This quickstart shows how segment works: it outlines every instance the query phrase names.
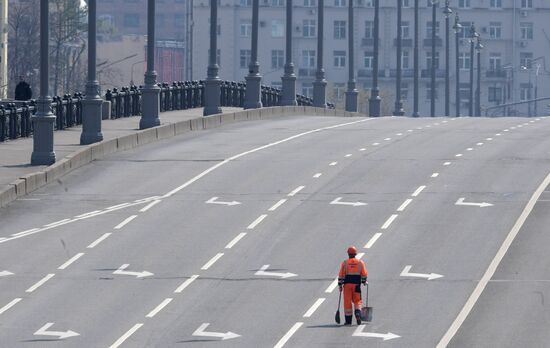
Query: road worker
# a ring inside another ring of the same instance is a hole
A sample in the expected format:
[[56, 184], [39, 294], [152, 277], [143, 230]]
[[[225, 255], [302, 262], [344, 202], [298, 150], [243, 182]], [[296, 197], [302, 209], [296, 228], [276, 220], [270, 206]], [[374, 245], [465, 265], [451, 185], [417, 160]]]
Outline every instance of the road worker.
[[[339, 273], [338, 282], [340, 292], [344, 291], [344, 303], [345, 325], [352, 325], [352, 315], [355, 314], [356, 320], [358, 325], [361, 324], [361, 309], [362, 305], [361, 292], [361, 284], [366, 285], [368, 273], [364, 261], [355, 258], [357, 254], [357, 249], [355, 246], [351, 246], [347, 249], [348, 259], [342, 262]], [[355, 311], [353, 312], [352, 302], [355, 307]]]

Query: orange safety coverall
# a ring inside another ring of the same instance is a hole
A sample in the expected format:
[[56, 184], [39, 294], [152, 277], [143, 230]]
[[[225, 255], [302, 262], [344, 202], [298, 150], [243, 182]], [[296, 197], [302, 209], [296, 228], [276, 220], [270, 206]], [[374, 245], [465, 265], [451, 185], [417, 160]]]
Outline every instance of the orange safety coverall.
[[354, 258], [350, 258], [342, 262], [339, 274], [339, 284], [343, 284], [344, 298], [344, 312], [347, 317], [353, 314], [352, 301], [356, 310], [360, 310], [362, 307], [362, 302], [360, 288], [361, 282], [367, 278], [368, 274], [364, 261]]

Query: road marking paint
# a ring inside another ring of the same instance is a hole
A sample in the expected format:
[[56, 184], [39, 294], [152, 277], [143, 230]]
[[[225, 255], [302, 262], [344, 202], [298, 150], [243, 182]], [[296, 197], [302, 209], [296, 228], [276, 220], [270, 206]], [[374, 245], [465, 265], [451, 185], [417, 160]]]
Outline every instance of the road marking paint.
[[509, 132], [509, 129], [505, 129], [502, 131], [506, 132]]
[[362, 151], [360, 152], [365, 151], [366, 151], [366, 148], [360, 148], [359, 151]]
[[60, 266], [58, 268], [59, 270], [63, 270], [65, 269], [77, 260], [85, 254], [83, 253], [78, 253], [70, 259]]
[[518, 125], [517, 128], [522, 128], [523, 126], [522, 125]]
[[352, 156], [352, 154], [346, 154], [345, 157], [348, 158]]
[[90, 212], [75, 216], [75, 218], [80, 218], [87, 217], [87, 216], [96, 214], [102, 212], [98, 210]]
[[422, 128], [423, 127], [418, 127], [415, 129], [421, 130]]
[[207, 270], [217, 261], [225, 254], [223, 253], [218, 253], [203, 266], [202, 265], [201, 270]]
[[338, 285], [338, 278], [335, 278], [330, 285], [329, 285], [325, 291], [325, 293], [332, 293], [334, 290]]
[[538, 200], [550, 183], [550, 172], [531, 197], [524, 209], [499, 249], [489, 266], [462, 309], [436, 347], [443, 348], [447, 346], [460, 328], [481, 295], [489, 281], [493, 276], [496, 270], [525, 222], [535, 206]]
[[431, 128], [431, 125], [427, 125], [424, 127], [428, 128]]
[[114, 206], [107, 207], [106, 210], [110, 210], [117, 209], [128, 206], [131, 204], [129, 203], [121, 203], [123, 204], [119, 204]]
[[313, 178], [318, 178], [322, 176], [322, 173], [315, 173], [317, 174], [313, 175]]
[[390, 141], [392, 139], [388, 137], [388, 138], [383, 139], [386, 141]]
[[443, 123], [447, 123], [449, 122], [445, 120], [443, 121], [441, 122]]
[[413, 132], [414, 130], [413, 129], [409, 129], [409, 130], [406, 131], [408, 132]]
[[484, 145], [484, 143], [483, 142], [479, 142], [475, 145], [480, 146]]
[[364, 248], [368, 249], [372, 248], [372, 247], [376, 242], [382, 235], [382, 233], [375, 233], [375, 234], [368, 242], [364, 247]]
[[303, 316], [304, 317], [308, 318], [312, 316], [314, 313], [319, 307], [326, 299], [324, 298], [318, 298], [314, 304], [309, 308]]
[[230, 249], [238, 243], [241, 239], [247, 235], [248, 234], [243, 232], [238, 235], [230, 242], [225, 246], [225, 249]]
[[381, 144], [376, 142], [371, 145], [376, 146], [377, 146]]
[[282, 199], [280, 200], [267, 210], [270, 211], [274, 211], [287, 201], [287, 199]]
[[186, 288], [194, 281], [200, 276], [198, 275], [192, 275], [189, 279], [185, 280], [174, 292], [175, 293], [180, 293]]
[[66, 223], [67, 222], [71, 220], [67, 218], [62, 220], [60, 220], [43, 226], [46, 227], [50, 227]]
[[138, 211], [142, 212], [145, 212], [151, 208], [155, 205], [161, 202], [161, 200], [155, 200], [151, 202], [147, 205]]
[[124, 227], [127, 224], [137, 217], [137, 215], [133, 215], [127, 218], [116, 226], [115, 225], [114, 229], [120, 229]]
[[41, 199], [35, 198], [21, 198], [17, 200], [21, 201], [38, 201]]
[[401, 136], [404, 134], [402, 133], [397, 133], [396, 136]]
[[15, 237], [31, 233], [35, 232], [39, 230], [38, 228], [35, 228], [31, 229], [17, 233], [10, 235], [13, 237]]
[[31, 293], [37, 289], [45, 283], [50, 279], [56, 275], [54, 274], [48, 274], [43, 278], [25, 291], [28, 293]]
[[293, 335], [296, 331], [298, 331], [303, 324], [303, 322], [296, 322], [291, 328], [279, 341], [274, 347], [275, 348], [282, 348], [286, 343]]
[[366, 253], [358, 253], [356, 256], [356, 257], [359, 261], [365, 254]]
[[331, 166], [336, 166], [338, 162], [334, 161], [335, 162], [332, 162], [328, 165]]
[[168, 305], [173, 299], [174, 298], [167, 298], [161, 302], [158, 306], [146, 315], [147, 318], [152, 318]]
[[489, 138], [491, 137], [485, 139], [488, 141], [492, 141], [493, 139], [494, 138]]
[[471, 151], [474, 149], [472, 148], [467, 148], [466, 151]]
[[387, 229], [393, 222], [398, 216], [398, 214], [392, 214], [386, 221], [382, 226], [381, 229]]
[[436, 122], [436, 123], [433, 124], [436, 125], [436, 126], [440, 124]]
[[123, 343], [131, 336], [140, 328], [144, 325], [143, 323], [139, 323], [135, 325], [122, 336], [114, 343], [108, 348], [117, 348]]
[[496, 133], [495, 136], [500, 136], [503, 134], [499, 133]]
[[264, 220], [267, 216], [267, 214], [262, 214], [253, 222], [246, 228], [250, 230], [253, 229]]
[[439, 173], [435, 172], [430, 176], [433, 178], [435, 178], [439, 176]]
[[423, 185], [423, 186], [418, 187], [411, 196], [414, 197], [416, 197], [427, 187]]
[[5, 307], [0, 308], [0, 315], [2, 314], [14, 306], [23, 299], [21, 298], [15, 298], [15, 299], [11, 301], [11, 302], [4, 306]]
[[111, 235], [113, 233], [105, 233], [104, 235], [100, 237], [89, 245], [88, 244], [87, 248], [91, 249], [95, 247]]
[[510, 129], [514, 130], [515, 129], [517, 128], [515, 127], [510, 127]]
[[412, 201], [412, 199], [406, 199], [402, 204], [397, 210], [399, 212], [403, 212], [406, 208]]
[[460, 153], [458, 154], [456, 154], [455, 157], [461, 157], [464, 155]]
[[446, 162], [442, 165], [447, 166], [448, 166], [452, 163], [450, 162]]
[[304, 186], [300, 186], [298, 187], [288, 194], [288, 197], [292, 197], [296, 195], [298, 193], [306, 187]]

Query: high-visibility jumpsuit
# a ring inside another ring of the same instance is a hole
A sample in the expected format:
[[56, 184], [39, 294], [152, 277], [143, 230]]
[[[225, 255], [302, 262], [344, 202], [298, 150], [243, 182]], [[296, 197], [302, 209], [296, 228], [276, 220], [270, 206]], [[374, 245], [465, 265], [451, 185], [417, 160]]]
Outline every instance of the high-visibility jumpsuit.
[[366, 281], [368, 274], [364, 261], [354, 258], [350, 258], [342, 262], [339, 274], [339, 284], [343, 284], [344, 300], [344, 312], [346, 316], [350, 316], [353, 314], [352, 301], [356, 310], [360, 310], [362, 306], [361, 291], [361, 283]]

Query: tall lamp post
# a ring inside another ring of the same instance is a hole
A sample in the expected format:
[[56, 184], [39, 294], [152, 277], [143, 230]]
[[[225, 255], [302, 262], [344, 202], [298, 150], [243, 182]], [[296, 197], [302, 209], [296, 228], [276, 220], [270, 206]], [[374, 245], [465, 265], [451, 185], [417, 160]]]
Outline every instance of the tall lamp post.
[[317, 64], [316, 79], [313, 83], [313, 105], [316, 107], [326, 107], [326, 88], [327, 82], [325, 79], [325, 72], [323, 66], [323, 59], [324, 27], [324, 0], [318, 0], [318, 22], [317, 45]]
[[469, 102], [469, 116], [474, 116], [474, 52], [475, 48], [476, 40], [479, 35], [476, 31], [475, 25], [472, 22], [470, 29], [470, 36], [469, 34], [470, 40], [470, 79]]
[[402, 9], [402, 0], [397, 0], [397, 56], [396, 87], [396, 93], [395, 108], [393, 114], [395, 116], [400, 116], [404, 115], [403, 104], [401, 99], [401, 95], [402, 65]]
[[379, 93], [378, 81], [379, 67], [379, 60], [378, 62], [379, 54], [379, 0], [374, 0], [374, 41], [373, 72], [373, 81], [369, 103], [369, 115], [372, 117], [379, 117], [381, 113], [381, 99]]
[[251, 60], [249, 66], [249, 74], [245, 77], [246, 83], [246, 89], [244, 109], [258, 108], [262, 108], [261, 95], [261, 76], [259, 72], [258, 52], [259, 8], [259, 0], [253, 0], [252, 13], [252, 24], [251, 47]]
[[296, 76], [294, 72], [294, 65], [292, 61], [292, 28], [293, 30], [292, 18], [293, 0], [286, 0], [286, 31], [285, 36], [286, 45], [284, 73], [283, 77], [281, 78], [282, 82], [282, 95], [281, 106], [293, 106], [297, 105], [296, 94]]
[[456, 85], [455, 97], [456, 103], [455, 108], [456, 106], [456, 117], [460, 117], [461, 96], [460, 91], [460, 68], [459, 51], [459, 47], [460, 35], [463, 28], [460, 22], [458, 12], [455, 16], [455, 22], [453, 28], [455, 35], [455, 47], [456, 59], [455, 63]]
[[452, 11], [449, 6], [450, 0], [445, 0], [445, 7], [443, 13], [445, 17], [445, 21], [446, 29], [445, 27], [446, 43], [446, 55], [445, 60], [446, 64], [445, 87], [445, 116], [450, 116], [450, 18]]
[[345, 107], [346, 111], [351, 112], [357, 112], [357, 104], [358, 92], [356, 88], [355, 72], [354, 67], [354, 28], [353, 5], [353, 0], [348, 0], [348, 42], [349, 59], [348, 82], [348, 88], [346, 94], [346, 102]]
[[481, 43], [481, 37], [478, 36], [477, 41], [476, 47], [477, 57], [477, 78], [476, 99], [476, 116], [481, 116], [481, 52], [484, 46]]
[[431, 92], [430, 101], [431, 109], [430, 116], [435, 118], [435, 110], [436, 88], [436, 27], [437, 5], [439, 4], [439, 0], [431, 0], [432, 8], [432, 36], [431, 49], [432, 47], [431, 54]]
[[204, 83], [205, 85], [205, 104], [203, 114], [205, 116], [221, 113], [222, 112], [220, 104], [221, 92], [221, 81], [218, 75], [219, 71], [219, 67], [217, 63], [217, 38], [218, 0], [210, 0], [210, 39], [209, 62], [207, 70], [207, 77]]
[[160, 114], [160, 87], [157, 86], [157, 74], [155, 70], [155, 0], [148, 0], [147, 25], [148, 32], [147, 41], [147, 70], [144, 77], [144, 85], [142, 89], [142, 116], [140, 120], [140, 129], [144, 129], [154, 127], [160, 125], [159, 112]]
[[414, 7], [414, 69], [414, 86], [413, 117], [419, 117], [419, 80], [420, 76], [419, 71], [419, 4], [420, 0], [415, 0]]

